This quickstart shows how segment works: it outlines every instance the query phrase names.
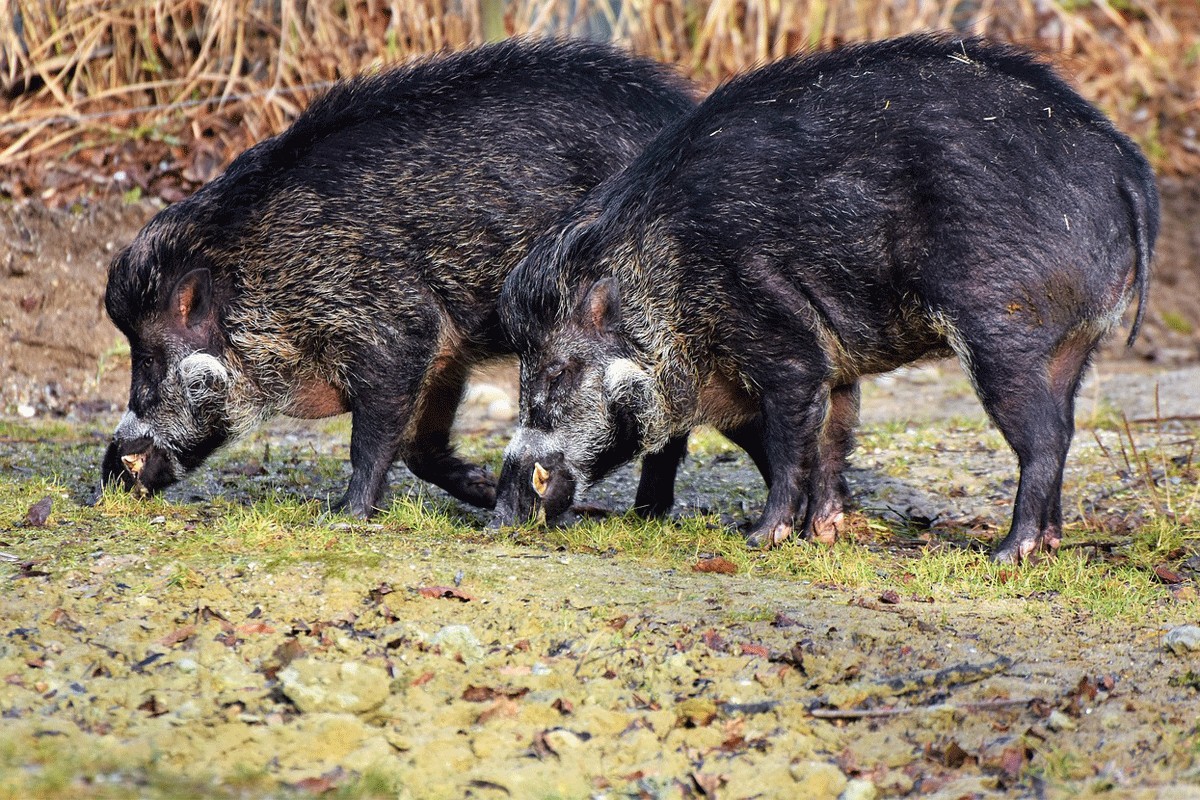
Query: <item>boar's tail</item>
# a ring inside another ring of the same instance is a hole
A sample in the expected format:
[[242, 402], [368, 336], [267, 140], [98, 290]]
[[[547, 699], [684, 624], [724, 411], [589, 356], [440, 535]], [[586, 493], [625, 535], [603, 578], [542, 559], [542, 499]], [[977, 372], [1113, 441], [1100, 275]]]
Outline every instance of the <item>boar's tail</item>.
[[[1137, 295], [1137, 311], [1126, 344], [1131, 347], [1138, 335], [1144, 316], [1148, 293], [1149, 275], [1154, 242], [1157, 233], [1158, 221], [1157, 197], [1152, 183], [1147, 190], [1134, 185], [1132, 181], [1126, 181], [1122, 186], [1122, 192], [1133, 217], [1136, 251], [1136, 257], [1133, 282]], [[1146, 191], [1152, 193], [1148, 198]]]

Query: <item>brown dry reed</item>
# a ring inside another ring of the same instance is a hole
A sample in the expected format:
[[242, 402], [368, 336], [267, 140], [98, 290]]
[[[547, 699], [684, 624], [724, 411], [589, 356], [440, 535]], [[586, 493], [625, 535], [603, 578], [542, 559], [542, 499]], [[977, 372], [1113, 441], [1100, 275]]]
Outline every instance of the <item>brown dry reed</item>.
[[[752, 0], [178, 0], [6, 0], [0, 12], [0, 170], [112, 148], [115, 141], [164, 140], [186, 151], [192, 143], [212, 151], [210, 173], [252, 142], [282, 130], [326, 82], [433, 52], [455, 50], [513, 35], [605, 37], [677, 67], [707, 89], [736, 72], [792, 53], [923, 30], [947, 30], [985, 34], [1024, 45], [1045, 54], [1083, 92], [1143, 145], [1160, 172], [1200, 174], [1200, 1], [1152, 0]], [[97, 167], [112, 160], [93, 156]]]

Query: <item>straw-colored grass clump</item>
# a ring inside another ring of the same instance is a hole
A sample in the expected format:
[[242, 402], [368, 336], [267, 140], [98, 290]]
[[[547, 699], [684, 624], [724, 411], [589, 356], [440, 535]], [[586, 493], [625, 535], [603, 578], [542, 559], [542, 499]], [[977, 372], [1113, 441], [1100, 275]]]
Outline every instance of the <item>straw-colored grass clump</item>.
[[799, 51], [929, 29], [954, 29], [1012, 40], [1045, 53], [1092, 99], [1141, 142], [1161, 172], [1183, 174], [1200, 173], [1200, 4], [1153, 0], [959, 0], [952, 2], [905, 0], [622, 0], [616, 5], [600, 0], [349, 0], [341, 4], [295, 0], [13, 0], [0, 6], [0, 86], [7, 100], [0, 107], [0, 171], [27, 171], [63, 155], [87, 157], [93, 169], [119, 170], [133, 147], [159, 141], [183, 165], [182, 186], [203, 182], [247, 144], [279, 131], [329, 81], [427, 53], [514, 35], [575, 35], [609, 38], [678, 67], [706, 88], [747, 67]]

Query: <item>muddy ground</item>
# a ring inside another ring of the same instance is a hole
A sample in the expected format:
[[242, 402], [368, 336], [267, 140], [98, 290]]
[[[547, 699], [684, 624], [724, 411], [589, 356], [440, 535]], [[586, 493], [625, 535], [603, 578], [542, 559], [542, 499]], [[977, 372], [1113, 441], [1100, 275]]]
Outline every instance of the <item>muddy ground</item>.
[[[863, 435], [848, 476], [859, 505], [856, 540], [829, 552], [802, 543], [766, 557], [736, 547], [736, 530], [762, 508], [762, 484], [742, 457], [702, 441], [684, 467], [676, 512], [681, 531], [659, 555], [599, 529], [592, 539], [551, 532], [486, 533], [484, 519], [394, 470], [396, 509], [370, 525], [322, 516], [321, 504], [345, 486], [346, 423], [278, 423], [149, 505], [95, 496], [96, 464], [124, 400], [129, 365], [100, 302], [106, 261], [150, 213], [144, 206], [108, 206], [69, 216], [26, 207], [0, 212], [0, 510], [0, 797], [654, 797], [1107, 796], [1200, 797], [1200, 650], [1166, 640], [1200, 624], [1194, 459], [1200, 378], [1197, 349], [1200, 190], [1167, 185], [1162, 243], [1146, 332], [1131, 355], [1112, 350], [1083, 390], [1066, 487], [1067, 539], [1059, 558], [1014, 572], [987, 567], [981, 553], [1003, 533], [1015, 485], [1015, 463], [952, 363], [926, 365], [876, 380], [864, 390]], [[509, 373], [484, 374], [463, 423], [473, 453], [495, 462], [511, 411]], [[1158, 574], [1122, 572], [1135, 558], [1131, 538], [1167, 506], [1180, 524]], [[588, 498], [590, 515], [618, 514], [629, 505], [635, 473], [627, 469]], [[1109, 594], [1138, 594], [1137, 614], [1072, 594], [1071, 569]], [[1136, 445], [1150, 455], [1151, 489], [1127, 453]], [[35, 507], [44, 496], [53, 502], [47, 519]], [[861, 575], [845, 572], [865, 552]]]

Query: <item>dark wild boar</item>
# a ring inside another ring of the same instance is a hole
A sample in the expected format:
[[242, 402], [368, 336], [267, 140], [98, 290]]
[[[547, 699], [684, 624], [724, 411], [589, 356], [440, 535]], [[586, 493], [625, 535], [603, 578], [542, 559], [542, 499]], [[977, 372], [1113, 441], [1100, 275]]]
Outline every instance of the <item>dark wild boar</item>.
[[991, 418], [1017, 453], [1021, 475], [1010, 531], [993, 556], [1009, 562], [1058, 545], [1061, 534], [1061, 479], [1071, 437], [1075, 394], [1094, 350], [1134, 297], [1140, 301], [1129, 341], [1138, 333], [1158, 221], [1158, 200], [1152, 171], [1136, 146], [1043, 64], [1011, 46], [923, 34], [784, 60], [735, 79], [717, 90], [689, 116], [664, 130], [631, 165], [599, 186], [536, 245], [504, 284], [501, 316], [521, 356], [521, 424], [506, 452], [497, 514], [516, 520], [541, 510], [552, 519], [575, 492], [640, 453], [678, 461], [687, 431], [702, 422], [739, 435], [765, 476], [769, 489], [762, 517], [747, 534], [756, 547], [780, 543], [794, 531], [829, 542], [840, 530], [846, 489], [842, 473], [857, 419], [858, 379], [930, 356], [957, 355]]
[[450, 429], [470, 366], [506, 351], [495, 305], [502, 282], [538, 234], [603, 178], [629, 162], [662, 126], [693, 107], [683, 84], [658, 65], [601, 45], [578, 42], [511, 41], [343, 82], [311, 105], [286, 132], [246, 150], [214, 182], [157, 215], [112, 262], [105, 307], [130, 342], [133, 362], [129, 407], [103, 460], [103, 479], [153, 491], [179, 480], [224, 443], [274, 414], [313, 418], [351, 412], [351, 482], [338, 507], [363, 517], [375, 510], [394, 460], [401, 457], [415, 475], [474, 505], [491, 508], [495, 499], [495, 480], [485, 469], [458, 458], [451, 447]]

